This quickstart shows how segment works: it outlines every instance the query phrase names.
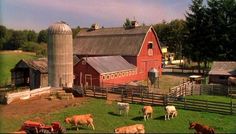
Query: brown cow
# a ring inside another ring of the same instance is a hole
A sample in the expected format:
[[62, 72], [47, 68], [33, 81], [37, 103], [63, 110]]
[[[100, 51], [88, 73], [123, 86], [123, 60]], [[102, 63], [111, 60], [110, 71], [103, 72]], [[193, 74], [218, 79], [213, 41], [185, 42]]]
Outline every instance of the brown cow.
[[133, 125], [120, 127], [115, 129], [114, 132], [117, 134], [141, 134], [145, 133], [145, 129], [143, 124], [137, 124]]
[[92, 114], [86, 114], [84, 115], [75, 115], [71, 117], [67, 117], [65, 120], [65, 121], [68, 125], [69, 123], [76, 126], [78, 132], [78, 125], [83, 125], [92, 126], [93, 130], [95, 130], [93, 123], [93, 118]]
[[146, 120], [147, 119], [150, 117], [152, 118], [153, 114], [153, 108], [150, 106], [144, 106], [142, 109], [143, 114], [145, 122]]
[[188, 124], [190, 125], [189, 128], [190, 129], [195, 129], [196, 130], [196, 134], [215, 134], [215, 133], [214, 129], [206, 125], [202, 125], [198, 123], [194, 122]]

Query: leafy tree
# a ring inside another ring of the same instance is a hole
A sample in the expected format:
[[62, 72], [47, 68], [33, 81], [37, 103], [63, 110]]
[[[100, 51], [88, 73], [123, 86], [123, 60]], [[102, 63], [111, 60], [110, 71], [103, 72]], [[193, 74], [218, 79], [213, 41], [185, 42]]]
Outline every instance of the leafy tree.
[[0, 25], [0, 51], [2, 49], [6, 41], [6, 38], [7, 30], [5, 26]]
[[22, 31], [13, 31], [12, 35], [8, 42], [4, 45], [4, 49], [12, 50], [16, 50], [20, 48], [24, 43], [25, 42], [27, 41], [27, 36], [24, 35]]
[[207, 30], [208, 28], [208, 18], [206, 14], [206, 8], [203, 4], [203, 0], [195, 0], [191, 1], [193, 2], [189, 9], [191, 11], [187, 12], [186, 19], [186, 23], [188, 30], [187, 38], [187, 42], [185, 46], [184, 47], [184, 55], [192, 60], [197, 62], [198, 63], [199, 73], [200, 71], [200, 63], [203, 62], [207, 63], [210, 59], [209, 55], [208, 55], [211, 50], [209, 46], [208, 45], [207, 40], [209, 40], [209, 34]]
[[76, 28], [72, 28], [73, 38], [74, 39], [79, 31], [80, 31], [80, 27], [78, 25]]
[[27, 40], [30, 41], [37, 42], [37, 34], [34, 30], [30, 30], [28, 31], [27, 32]]
[[37, 42], [40, 43], [45, 42], [43, 43], [47, 43], [48, 37], [48, 35], [47, 30], [41, 30], [39, 33]]
[[132, 26], [132, 24], [129, 18], [126, 18], [126, 20], [123, 25], [124, 28], [131, 28]]

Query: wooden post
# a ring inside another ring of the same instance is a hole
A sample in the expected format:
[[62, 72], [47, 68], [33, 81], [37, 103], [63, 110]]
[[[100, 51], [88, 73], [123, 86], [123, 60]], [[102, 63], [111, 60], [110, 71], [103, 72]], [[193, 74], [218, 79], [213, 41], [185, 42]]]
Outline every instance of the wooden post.
[[121, 102], [123, 102], [123, 89], [122, 87], [121, 96]]
[[184, 98], [184, 109], [186, 109], [186, 98]]
[[141, 101], [143, 104], [143, 91], [142, 89], [141, 96]]
[[231, 112], [230, 110], [232, 116], [233, 112], [233, 106], [232, 97], [231, 99], [230, 106], [231, 108]]
[[106, 88], [106, 98], [108, 101], [108, 88]]
[[94, 97], [96, 96], [95, 93], [95, 87], [94, 89], [93, 87]]
[[133, 103], [133, 89], [131, 89], [132, 103]]
[[152, 106], [154, 102], [154, 95], [152, 91]]

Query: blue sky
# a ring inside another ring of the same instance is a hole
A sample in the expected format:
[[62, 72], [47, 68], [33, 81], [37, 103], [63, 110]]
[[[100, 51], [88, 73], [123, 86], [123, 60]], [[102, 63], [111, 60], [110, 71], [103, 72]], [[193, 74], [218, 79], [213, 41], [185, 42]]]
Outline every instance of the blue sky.
[[45, 29], [50, 25], [58, 21], [62, 20], [67, 22], [71, 27], [75, 27], [79, 25], [81, 27], [89, 27], [92, 23], [97, 23], [105, 27], [120, 27], [124, 22], [126, 18], [135, 19], [140, 23], [144, 23], [148, 25], [158, 23], [163, 21], [161, 20], [166, 20], [167, 22], [174, 19], [185, 19], [184, 15], [186, 11], [191, 3], [191, 0], [0, 0], [0, 24], [6, 26], [7, 28], [20, 29], [32, 29], [38, 31]]

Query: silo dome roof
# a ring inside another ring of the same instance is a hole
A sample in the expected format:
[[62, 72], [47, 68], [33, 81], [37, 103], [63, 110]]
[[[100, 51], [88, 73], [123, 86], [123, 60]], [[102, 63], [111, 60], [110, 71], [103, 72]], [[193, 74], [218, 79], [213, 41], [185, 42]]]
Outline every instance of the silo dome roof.
[[53, 24], [50, 26], [49, 26], [48, 30], [49, 34], [72, 34], [72, 31], [69, 25], [68, 26], [65, 22], [61, 21], [59, 22], [57, 22]]

